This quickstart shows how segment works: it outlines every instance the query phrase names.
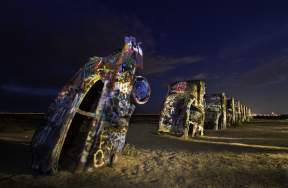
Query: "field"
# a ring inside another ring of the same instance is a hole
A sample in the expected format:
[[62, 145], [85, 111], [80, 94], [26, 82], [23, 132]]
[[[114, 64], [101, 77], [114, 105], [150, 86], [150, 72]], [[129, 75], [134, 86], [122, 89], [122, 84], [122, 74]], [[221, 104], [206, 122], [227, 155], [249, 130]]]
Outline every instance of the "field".
[[68, 171], [61, 171], [53, 176], [34, 176], [29, 168], [30, 154], [29, 142], [36, 127], [45, 123], [41, 115], [23, 115], [18, 116], [4, 115], [0, 116], [0, 146], [1, 150], [0, 161], [0, 187], [41, 187], [45, 188], [62, 187], [151, 187], [231, 187], [288, 187], [288, 121], [281, 120], [257, 120], [235, 127], [220, 131], [206, 131], [205, 136], [187, 140], [167, 135], [157, 135], [157, 118], [142, 116], [133, 119], [128, 132], [128, 144], [123, 154], [113, 167], [104, 167], [93, 173], [73, 174]]

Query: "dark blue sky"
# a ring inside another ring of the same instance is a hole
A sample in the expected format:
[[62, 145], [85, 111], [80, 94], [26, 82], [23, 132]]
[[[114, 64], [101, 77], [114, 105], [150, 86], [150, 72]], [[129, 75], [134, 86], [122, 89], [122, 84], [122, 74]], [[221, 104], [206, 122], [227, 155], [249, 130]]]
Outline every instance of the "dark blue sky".
[[270, 112], [287, 113], [288, 79], [288, 3], [278, 4], [270, 2], [266, 4], [262, 1], [245, 2], [203, 1], [172, 2], [148, 1], [87, 1], [49, 0], [35, 1], [10, 0], [2, 2], [0, 7], [1, 39], [0, 98], [0, 111], [27, 112], [45, 112], [59, 89], [87, 60], [91, 56], [106, 56], [122, 46], [124, 35], [133, 35], [143, 42], [144, 52], [144, 68], [142, 72], [150, 81], [152, 88], [152, 97], [149, 103], [137, 108], [138, 113], [158, 113], [167, 91], [167, 84], [174, 81], [184, 79], [203, 79], [207, 80], [208, 93], [224, 91], [230, 96], [234, 96], [250, 106], [257, 112]]

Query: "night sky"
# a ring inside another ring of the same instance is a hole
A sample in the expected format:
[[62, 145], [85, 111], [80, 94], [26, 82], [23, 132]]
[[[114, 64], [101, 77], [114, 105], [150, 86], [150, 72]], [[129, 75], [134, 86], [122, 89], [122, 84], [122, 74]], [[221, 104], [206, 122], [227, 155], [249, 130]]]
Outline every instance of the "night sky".
[[107, 56], [122, 47], [124, 35], [132, 35], [142, 42], [144, 53], [144, 70], [140, 73], [149, 79], [152, 89], [152, 97], [147, 104], [137, 107], [137, 113], [158, 113], [167, 91], [167, 84], [177, 80], [190, 79], [206, 79], [208, 93], [225, 91], [228, 96], [234, 96], [258, 113], [274, 112], [279, 113], [287, 113], [288, 99], [288, 4], [275, 4], [276, 0], [267, 5], [262, 1], [245, 2], [196, 1], [190, 1], [186, 3], [178, 1], [114, 1], [38, 0], [7, 0], [1, 2], [0, 10], [1, 36], [0, 99], [0, 112], [46, 112], [48, 106], [56, 95], [58, 91], [91, 56]]

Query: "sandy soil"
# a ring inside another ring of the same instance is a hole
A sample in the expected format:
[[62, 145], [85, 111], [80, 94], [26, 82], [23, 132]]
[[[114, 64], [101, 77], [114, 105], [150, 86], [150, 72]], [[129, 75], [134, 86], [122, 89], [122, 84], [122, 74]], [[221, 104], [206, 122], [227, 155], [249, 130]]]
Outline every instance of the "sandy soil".
[[130, 127], [127, 140], [129, 144], [124, 153], [113, 167], [104, 167], [93, 173], [73, 174], [67, 171], [62, 171], [53, 176], [34, 176], [29, 168], [30, 155], [29, 142], [33, 133], [32, 124], [36, 125], [43, 122], [34, 120], [29, 123], [26, 119], [23, 124], [18, 119], [15, 124], [12, 119], [0, 122], [0, 146], [1, 150], [0, 161], [0, 187], [74, 187], [172, 187], [288, 187], [288, 122], [284, 121], [255, 121], [244, 125], [240, 127], [231, 128], [221, 131], [206, 131], [206, 136], [194, 139], [184, 140], [180, 138], [166, 135], [156, 135], [157, 121], [149, 119], [132, 123]]

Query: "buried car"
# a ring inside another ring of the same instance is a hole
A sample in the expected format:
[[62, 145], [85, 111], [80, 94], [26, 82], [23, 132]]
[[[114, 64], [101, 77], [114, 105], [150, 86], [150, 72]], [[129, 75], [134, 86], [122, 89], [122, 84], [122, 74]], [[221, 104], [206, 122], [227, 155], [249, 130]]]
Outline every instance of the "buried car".
[[219, 94], [215, 94], [205, 95], [205, 100], [206, 104], [205, 109], [205, 129], [212, 129], [216, 130], [221, 129], [225, 129], [226, 127], [226, 98], [225, 93], [221, 93]]
[[226, 103], [226, 114], [227, 118], [226, 116], [227, 127], [230, 127], [235, 124], [236, 120], [235, 105], [235, 101], [233, 97], [229, 98], [227, 98]]
[[67, 168], [72, 171], [77, 172], [81, 172], [87, 170], [92, 171], [96, 168], [106, 165], [111, 165], [116, 160], [117, 156], [123, 149], [129, 124], [129, 120], [135, 108], [135, 104], [143, 104], [148, 101], [150, 94], [150, 87], [146, 79], [140, 76], [135, 76], [136, 68], [142, 67], [142, 51], [140, 46], [134, 37], [125, 37], [125, 41], [123, 49], [119, 52], [113, 55], [106, 57], [92, 57], [89, 62], [82, 67], [68, 83], [62, 88], [54, 102], [49, 106], [46, 125], [38, 129], [34, 135], [31, 142], [32, 150], [32, 169], [39, 173], [52, 174], [56, 172], [60, 168]]
[[241, 106], [241, 104], [239, 100], [235, 100], [235, 121], [236, 119], [235, 123], [236, 125], [240, 125], [242, 122]]
[[181, 81], [171, 84], [168, 89], [168, 93], [164, 102], [160, 117], [158, 133], [168, 133], [180, 136], [184, 136], [184, 138], [188, 138], [189, 132], [193, 138], [197, 134], [203, 135], [203, 130], [205, 114], [204, 103], [205, 86], [205, 82], [200, 80], [190, 80], [186, 81]]

